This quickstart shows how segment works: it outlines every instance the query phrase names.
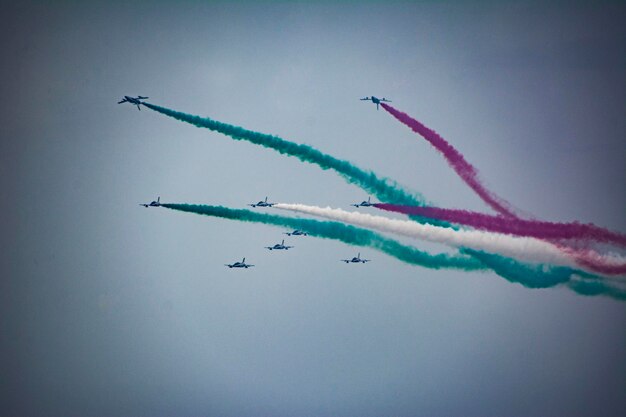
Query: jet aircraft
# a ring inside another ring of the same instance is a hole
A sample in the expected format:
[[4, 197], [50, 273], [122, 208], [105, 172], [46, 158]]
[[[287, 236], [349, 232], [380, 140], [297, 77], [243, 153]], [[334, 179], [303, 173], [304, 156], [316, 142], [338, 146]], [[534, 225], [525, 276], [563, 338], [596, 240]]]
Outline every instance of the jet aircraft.
[[246, 269], [255, 265], [247, 264], [245, 262], [245, 256], [241, 262], [238, 261], [232, 264], [225, 264], [225, 266], [227, 266], [230, 268], [246, 268]]
[[260, 201], [255, 204], [248, 204], [249, 206], [254, 207], [272, 207], [274, 203], [269, 203], [267, 202], [267, 198], [266, 196], [264, 201]]
[[143, 104], [140, 100], [144, 99], [148, 99], [150, 97], [137, 96], [136, 98], [128, 96], [124, 96], [122, 100], [117, 103], [120, 104], [127, 102], [137, 106], [138, 110], [140, 110], [140, 104]]
[[291, 232], [285, 232], [283, 233], [289, 236], [306, 236], [309, 234], [301, 230], [297, 229]]
[[377, 97], [373, 96], [371, 97], [366, 97], [359, 100], [364, 101], [372, 101], [372, 103], [376, 104], [377, 108], [378, 111], [379, 109], [379, 104], [382, 102], [391, 102], [391, 100], [387, 100], [386, 98], [378, 99]]
[[291, 248], [293, 248], [293, 246], [288, 246], [284, 245], [284, 238], [280, 244], [276, 244], [273, 246], [271, 246], [265, 247], [271, 251], [272, 250], [287, 250]]
[[153, 201], [149, 203], [140, 203], [139, 205], [146, 207], [159, 207], [161, 206], [160, 201], [160, 196], [159, 196], [156, 201]]
[[341, 261], [345, 262], [346, 263], [365, 263], [370, 261], [372, 260], [362, 259], [360, 257], [360, 253], [358, 253], [357, 257], [353, 257], [352, 259], [342, 259]]
[[363, 201], [360, 203], [355, 204], [351, 204], [351, 206], [360, 207], [369, 207], [374, 205], [374, 203], [371, 203], [371, 196], [370, 198], [369, 196], [367, 201]]

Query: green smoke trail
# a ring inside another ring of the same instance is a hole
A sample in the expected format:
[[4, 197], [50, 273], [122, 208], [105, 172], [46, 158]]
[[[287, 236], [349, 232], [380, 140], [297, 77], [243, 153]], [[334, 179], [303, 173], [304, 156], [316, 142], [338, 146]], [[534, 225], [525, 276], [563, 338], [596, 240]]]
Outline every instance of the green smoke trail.
[[206, 128], [226, 135], [236, 140], [243, 140], [275, 150], [282, 154], [293, 156], [304, 162], [315, 164], [325, 170], [334, 170], [350, 183], [354, 184], [385, 202], [392, 202], [396, 204], [419, 205], [425, 205], [425, 199], [417, 193], [411, 194], [400, 187], [396, 182], [386, 178], [379, 178], [375, 173], [361, 169], [346, 161], [335, 158], [307, 145], [294, 143], [273, 135], [261, 133], [213, 120], [207, 117], [202, 117], [191, 115], [148, 103], [141, 103], [146, 107], [173, 118], [201, 128]]
[[179, 204], [161, 204], [162, 207], [174, 210], [241, 221], [260, 223], [303, 230], [312, 236], [337, 240], [353, 245], [370, 247], [383, 252], [404, 262], [433, 269], [452, 268], [466, 271], [485, 270], [484, 265], [477, 259], [465, 256], [442, 254], [432, 255], [383, 236], [374, 232], [338, 222], [296, 218], [255, 212], [247, 209], [232, 209], [220, 206]]
[[459, 252], [467, 254], [489, 266], [493, 271], [510, 282], [518, 283], [528, 288], [548, 288], [563, 284], [578, 294], [588, 296], [603, 295], [620, 300], [626, 300], [626, 289], [611, 285], [604, 279], [590, 273], [568, 267], [543, 265], [531, 265], [520, 263], [512, 259], [475, 250], [463, 248]]

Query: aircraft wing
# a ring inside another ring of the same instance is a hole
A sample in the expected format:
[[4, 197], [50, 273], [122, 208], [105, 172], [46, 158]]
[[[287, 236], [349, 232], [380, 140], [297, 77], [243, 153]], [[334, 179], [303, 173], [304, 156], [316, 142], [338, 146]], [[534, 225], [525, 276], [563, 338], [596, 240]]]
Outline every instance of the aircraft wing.
[[120, 104], [127, 102], [129, 100], [124, 99], [120, 101], [117, 103]]
[[370, 98], [368, 97], [364, 97], [366, 98], [362, 98], [360, 99], [361, 101], [370, 100]]

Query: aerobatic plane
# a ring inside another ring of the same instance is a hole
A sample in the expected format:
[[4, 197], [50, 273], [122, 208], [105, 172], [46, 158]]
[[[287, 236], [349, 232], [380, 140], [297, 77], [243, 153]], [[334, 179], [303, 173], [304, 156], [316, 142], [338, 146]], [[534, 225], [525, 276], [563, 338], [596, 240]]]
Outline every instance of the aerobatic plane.
[[241, 262], [238, 262], [238, 261], [232, 264], [225, 264], [225, 266], [227, 266], [230, 268], [246, 268], [246, 269], [255, 265], [247, 264], [245, 262], [245, 256]]
[[269, 203], [267, 202], [267, 198], [266, 196], [264, 201], [260, 201], [255, 204], [248, 204], [249, 206], [254, 207], [272, 207], [274, 203]]
[[265, 247], [271, 251], [272, 250], [287, 250], [291, 248], [293, 248], [293, 246], [288, 246], [284, 245], [284, 240], [281, 240], [283, 241], [279, 244], [274, 244], [276, 245]]
[[366, 97], [359, 100], [364, 101], [372, 101], [372, 103], [376, 104], [377, 108], [378, 111], [379, 109], [379, 104], [382, 102], [391, 102], [391, 100], [387, 100], [386, 98], [378, 99], [377, 97], [373, 96], [371, 97]]
[[360, 207], [369, 207], [374, 205], [374, 203], [371, 203], [371, 196], [370, 198], [369, 196], [367, 201], [362, 201], [361, 203], [351, 204], [351, 206]]
[[149, 203], [140, 203], [139, 205], [146, 207], [159, 207], [161, 206], [160, 201], [160, 196], [159, 196], [156, 201], [153, 201]]
[[137, 96], [136, 98], [128, 96], [124, 96], [122, 100], [117, 103], [120, 104], [127, 102], [137, 106], [138, 110], [140, 110], [140, 104], [143, 104], [140, 100], [144, 99], [148, 99], [150, 97]]
[[353, 257], [352, 259], [342, 259], [341, 261], [345, 262], [346, 263], [365, 263], [370, 261], [372, 260], [362, 259], [360, 257], [360, 253], [358, 253], [357, 257]]
[[307, 233], [301, 230], [297, 229], [291, 232], [285, 232], [283, 233], [289, 236], [307, 236]]

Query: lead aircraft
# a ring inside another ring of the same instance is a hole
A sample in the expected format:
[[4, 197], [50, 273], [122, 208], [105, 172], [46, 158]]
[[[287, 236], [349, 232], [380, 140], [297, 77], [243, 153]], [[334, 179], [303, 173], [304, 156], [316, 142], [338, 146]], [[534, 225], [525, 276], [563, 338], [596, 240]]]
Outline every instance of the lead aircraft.
[[369, 97], [367, 97], [359, 99], [362, 101], [372, 101], [372, 103], [376, 104], [377, 108], [378, 111], [379, 109], [379, 104], [382, 102], [391, 102], [391, 100], [387, 100], [386, 98], [378, 99], [377, 97], [373, 96]]
[[120, 104], [127, 102], [137, 106], [138, 110], [140, 110], [140, 104], [142, 104], [143, 103], [139, 100], [148, 99], [149, 97], [138, 96], [136, 97], [125, 96], [122, 100], [117, 103]]

